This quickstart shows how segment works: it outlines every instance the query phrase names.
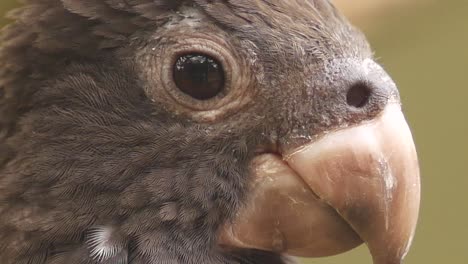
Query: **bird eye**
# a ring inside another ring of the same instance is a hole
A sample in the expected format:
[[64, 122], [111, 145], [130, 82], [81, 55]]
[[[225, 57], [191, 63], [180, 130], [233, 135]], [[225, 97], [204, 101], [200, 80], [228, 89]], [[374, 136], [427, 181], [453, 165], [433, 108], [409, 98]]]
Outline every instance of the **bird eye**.
[[249, 61], [244, 59], [243, 54], [236, 49], [223, 38], [219, 38], [212, 34], [207, 35], [197, 34], [176, 38], [171, 36], [160, 44], [160, 48], [153, 48], [147, 52], [142, 52], [141, 63], [141, 72], [145, 78], [145, 91], [151, 100], [156, 103], [161, 103], [165, 109], [172, 111], [176, 114], [188, 115], [195, 120], [203, 122], [212, 122], [223, 116], [233, 114], [252, 101], [254, 77], [251, 73]]
[[189, 54], [184, 54], [177, 58], [173, 67], [173, 78], [176, 85], [179, 90], [197, 100], [208, 100], [215, 97], [224, 91], [225, 85], [225, 74], [221, 63], [212, 57], [201, 53], [193, 53]]

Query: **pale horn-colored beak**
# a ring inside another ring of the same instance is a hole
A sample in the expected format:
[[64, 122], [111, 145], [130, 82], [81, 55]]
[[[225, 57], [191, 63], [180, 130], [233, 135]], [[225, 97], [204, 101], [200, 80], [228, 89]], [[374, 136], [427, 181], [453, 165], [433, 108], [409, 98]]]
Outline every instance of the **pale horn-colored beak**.
[[222, 244], [236, 247], [261, 249], [308, 257], [324, 256], [341, 253], [358, 245], [363, 241], [368, 245], [375, 264], [400, 264], [409, 250], [414, 234], [418, 217], [420, 198], [420, 184], [418, 160], [411, 133], [398, 103], [391, 103], [377, 118], [360, 125], [330, 133], [317, 140], [283, 155], [284, 162], [274, 155], [258, 157], [256, 169], [254, 173], [257, 178], [253, 187], [253, 194], [246, 207], [238, 213], [237, 218], [223, 229], [221, 236]]

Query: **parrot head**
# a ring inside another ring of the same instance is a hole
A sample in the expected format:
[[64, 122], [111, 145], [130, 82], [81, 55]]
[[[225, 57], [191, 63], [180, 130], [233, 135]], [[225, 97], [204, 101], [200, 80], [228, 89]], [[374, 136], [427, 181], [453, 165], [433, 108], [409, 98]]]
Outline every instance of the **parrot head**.
[[327, 0], [228, 0], [224, 1], [202, 0], [185, 1], [155, 0], [119, 1], [28, 0], [23, 8], [13, 13], [16, 21], [2, 31], [0, 59], [4, 65], [0, 71], [0, 258], [4, 263], [285, 263], [288, 256], [319, 257], [339, 254], [366, 242], [375, 264], [400, 264], [409, 250], [417, 222], [420, 194], [418, 161], [411, 133], [402, 113], [399, 93], [394, 82], [375, 61], [367, 41]]

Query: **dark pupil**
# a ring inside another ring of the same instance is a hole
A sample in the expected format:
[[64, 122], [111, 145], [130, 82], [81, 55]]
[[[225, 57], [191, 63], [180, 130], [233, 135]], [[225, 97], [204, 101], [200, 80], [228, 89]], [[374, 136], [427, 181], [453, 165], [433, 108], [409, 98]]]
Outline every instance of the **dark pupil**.
[[178, 59], [174, 66], [174, 80], [177, 87], [186, 94], [198, 100], [205, 100], [213, 98], [223, 90], [225, 80], [224, 71], [220, 63], [212, 57], [202, 54], [188, 54], [180, 57]]

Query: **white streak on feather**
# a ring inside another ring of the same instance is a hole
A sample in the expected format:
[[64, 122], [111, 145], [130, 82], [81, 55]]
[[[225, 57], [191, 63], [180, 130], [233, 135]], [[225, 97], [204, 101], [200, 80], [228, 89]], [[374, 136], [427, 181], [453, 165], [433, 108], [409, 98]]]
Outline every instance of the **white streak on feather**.
[[99, 226], [89, 230], [87, 238], [86, 243], [90, 251], [90, 256], [95, 260], [101, 262], [109, 259], [117, 255], [123, 250], [124, 244], [122, 240], [116, 239], [115, 235], [116, 231], [115, 229], [111, 227]]

